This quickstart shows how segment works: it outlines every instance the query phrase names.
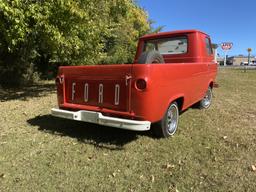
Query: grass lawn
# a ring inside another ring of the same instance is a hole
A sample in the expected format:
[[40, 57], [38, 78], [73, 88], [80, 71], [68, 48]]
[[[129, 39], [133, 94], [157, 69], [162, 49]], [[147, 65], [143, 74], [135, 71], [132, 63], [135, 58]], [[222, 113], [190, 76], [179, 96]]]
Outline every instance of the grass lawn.
[[256, 70], [247, 71], [231, 69], [220, 69], [218, 76], [220, 87], [214, 90], [214, 100], [212, 106], [207, 110], [190, 109], [181, 115], [179, 129], [174, 137], [166, 139], [154, 139], [150, 132], [146, 133], [133, 132], [55, 118], [49, 115], [50, 109], [56, 105], [56, 95], [53, 82], [46, 82], [39, 85], [16, 90], [0, 90], [0, 191], [106, 191], [191, 191], [214, 191], [218, 192], [225, 191], [256, 191], [256, 171], [252, 170], [252, 165], [256, 165]]

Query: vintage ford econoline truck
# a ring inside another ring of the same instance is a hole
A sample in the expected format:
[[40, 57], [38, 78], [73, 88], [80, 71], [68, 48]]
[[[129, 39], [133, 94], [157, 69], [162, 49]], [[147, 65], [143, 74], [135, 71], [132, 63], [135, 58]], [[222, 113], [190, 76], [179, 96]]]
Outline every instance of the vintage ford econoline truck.
[[217, 71], [217, 65], [215, 61], [210, 38], [207, 34], [197, 30], [183, 30], [181, 31], [165, 32], [147, 35], [140, 38], [138, 44], [136, 56], [133, 64], [104, 65], [90, 66], [68, 66], [60, 67], [58, 73], [56, 80], [57, 90], [58, 108], [52, 108], [52, 115], [58, 117], [87, 122], [125, 129], [140, 131], [145, 131], [152, 128], [156, 135], [162, 137], [167, 137], [174, 134], [177, 130], [179, 117], [180, 112], [195, 104], [202, 108], [208, 108], [212, 101], [212, 91]]

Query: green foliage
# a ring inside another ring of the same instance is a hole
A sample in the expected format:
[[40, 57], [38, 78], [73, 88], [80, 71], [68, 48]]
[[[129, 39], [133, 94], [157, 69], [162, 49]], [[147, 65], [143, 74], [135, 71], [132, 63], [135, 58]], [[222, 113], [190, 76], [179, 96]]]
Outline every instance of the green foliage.
[[[140, 8], [133, 3], [129, 0], [124, 0], [117, 3], [112, 8], [110, 20], [111, 26], [110, 24], [111, 33], [104, 39], [106, 40], [105, 47], [105, 52], [107, 53], [106, 57], [101, 61], [104, 63], [132, 63], [136, 51], [137, 41], [139, 37], [149, 32], [150, 28], [145, 11]], [[122, 6], [117, 6], [121, 3]], [[115, 17], [116, 14], [119, 17]]]
[[[30, 71], [31, 76], [35, 76], [31, 71], [32, 68], [43, 77], [47, 76], [49, 69], [53, 68], [51, 63], [59, 63], [63, 65], [76, 65], [89, 64], [112, 63], [125, 63], [132, 62], [136, 49], [138, 37], [150, 31], [150, 25], [147, 19], [147, 14], [131, 0], [77, 0], [79, 1], [70, 0], [0, 0], [0, 83], [4, 84], [9, 83], [15, 83], [24, 77], [24, 73]], [[26, 78], [30, 79], [29, 75], [25, 74]], [[13, 81], [9, 81], [11, 76]]]

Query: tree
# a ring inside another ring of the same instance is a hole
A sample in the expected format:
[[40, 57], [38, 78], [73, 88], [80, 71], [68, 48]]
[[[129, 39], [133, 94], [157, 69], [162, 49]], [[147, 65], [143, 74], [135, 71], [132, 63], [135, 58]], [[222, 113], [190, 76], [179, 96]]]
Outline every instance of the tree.
[[115, 2], [111, 8], [110, 13], [110, 32], [105, 39], [105, 46], [104, 48], [105, 56], [102, 61], [104, 63], [132, 63], [136, 50], [137, 42], [139, 37], [149, 32], [150, 30], [150, 26], [148, 21], [148, 17], [145, 11], [129, 0], [114, 0]]
[[136, 47], [138, 37], [150, 31], [150, 27], [147, 14], [131, 0], [76, 0], [0, 0], [0, 84], [23, 82], [25, 79], [31, 81], [38, 72], [42, 77], [46, 76], [50, 68], [54, 67], [52, 63], [60, 63], [66, 65], [76, 65], [106, 63], [123, 63], [132, 62]]

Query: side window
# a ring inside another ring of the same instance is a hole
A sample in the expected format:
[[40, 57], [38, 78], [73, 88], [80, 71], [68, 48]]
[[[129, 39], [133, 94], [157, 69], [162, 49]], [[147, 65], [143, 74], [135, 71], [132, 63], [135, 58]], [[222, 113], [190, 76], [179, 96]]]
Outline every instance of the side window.
[[211, 39], [207, 38], [205, 39], [206, 45], [206, 47], [208, 55], [212, 55], [213, 53], [213, 52], [210, 40]]

